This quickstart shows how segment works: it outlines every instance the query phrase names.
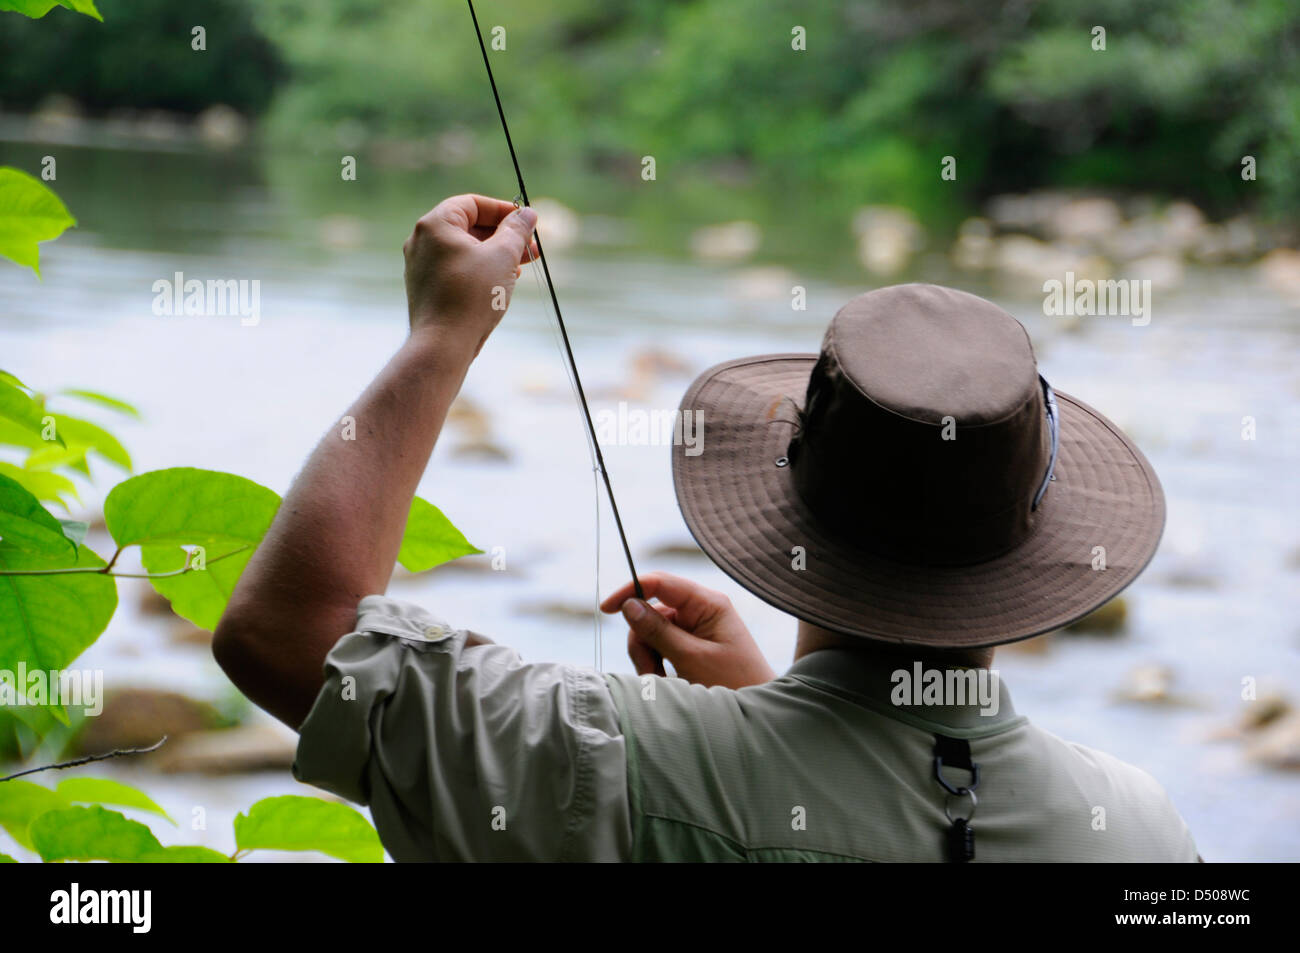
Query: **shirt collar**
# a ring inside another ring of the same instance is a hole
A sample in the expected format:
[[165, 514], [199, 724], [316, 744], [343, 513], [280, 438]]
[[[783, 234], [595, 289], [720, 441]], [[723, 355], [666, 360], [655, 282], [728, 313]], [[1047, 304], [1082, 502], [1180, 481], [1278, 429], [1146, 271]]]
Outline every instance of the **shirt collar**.
[[[1015, 712], [1009, 692], [996, 670], [955, 669], [950, 678], [945, 670], [923, 668], [919, 662], [910, 664], [864, 652], [842, 649], [822, 649], [803, 656], [787, 671], [787, 676], [846, 697], [890, 718], [930, 731], [968, 737], [997, 733], [1026, 720]], [[966, 695], [965, 704], [957, 704], [955, 691], [959, 686]], [[971, 698], [968, 690], [972, 685], [976, 694]]]

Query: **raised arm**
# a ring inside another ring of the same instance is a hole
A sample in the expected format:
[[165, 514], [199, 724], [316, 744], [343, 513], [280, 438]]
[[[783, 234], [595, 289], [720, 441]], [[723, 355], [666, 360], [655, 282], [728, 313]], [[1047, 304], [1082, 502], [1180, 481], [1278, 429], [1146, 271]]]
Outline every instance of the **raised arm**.
[[410, 337], [345, 414], [355, 420], [355, 439], [343, 440], [341, 424], [323, 437], [294, 482], [268, 532], [239, 581], [215, 633], [213, 652], [230, 679], [254, 702], [294, 728], [304, 720], [322, 684], [323, 661], [334, 643], [353, 628], [358, 603], [364, 595], [385, 592], [395, 562], [412, 499], [451, 404], [474, 357], [503, 315], [526, 254], [537, 215], [530, 209], [516, 210], [511, 202], [464, 194], [446, 200], [421, 218], [404, 246]]

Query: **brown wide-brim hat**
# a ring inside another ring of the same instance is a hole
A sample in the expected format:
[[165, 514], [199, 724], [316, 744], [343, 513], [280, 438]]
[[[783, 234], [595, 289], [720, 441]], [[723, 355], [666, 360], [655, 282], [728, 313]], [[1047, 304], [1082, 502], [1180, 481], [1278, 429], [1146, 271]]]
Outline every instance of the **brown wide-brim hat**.
[[729, 361], [705, 371], [687, 391], [680, 408], [700, 439], [673, 445], [673, 476], [680, 509], [699, 546], [735, 581], [770, 604], [802, 620], [837, 633], [917, 646], [976, 647], [1016, 641], [1069, 625], [1118, 594], [1144, 569], [1156, 550], [1165, 520], [1164, 496], [1154, 471], [1140, 450], [1107, 418], [1077, 398], [1053, 389], [1039, 375], [1028, 335], [1018, 321], [988, 301], [953, 289], [918, 284], [879, 289], [851, 300], [833, 319], [819, 354], [771, 354]]

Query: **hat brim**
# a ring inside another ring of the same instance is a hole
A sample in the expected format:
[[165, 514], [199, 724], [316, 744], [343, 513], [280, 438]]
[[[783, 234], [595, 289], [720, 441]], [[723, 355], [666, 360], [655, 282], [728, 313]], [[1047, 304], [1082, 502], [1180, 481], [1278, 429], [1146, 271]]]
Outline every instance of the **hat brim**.
[[801, 407], [816, 354], [775, 354], [730, 361], [706, 370], [687, 391], [680, 409], [701, 413], [703, 444], [673, 446], [673, 476], [680, 509], [692, 534], [705, 553], [736, 582], [778, 609], [831, 631], [888, 642], [935, 647], [979, 647], [1021, 640], [1071, 624], [1116, 595], [1138, 576], [1153, 556], [1164, 528], [1165, 504], [1159, 481], [1145, 456], [1113, 423], [1084, 403], [1058, 390], [1060, 449], [1053, 480], [1038, 509], [1033, 532], [1020, 546], [997, 558], [969, 566], [937, 568], [904, 564], [883, 558], [815, 518], [793, 488], [790, 467], [776, 464], [785, 454], [797, 422], [790, 403]]

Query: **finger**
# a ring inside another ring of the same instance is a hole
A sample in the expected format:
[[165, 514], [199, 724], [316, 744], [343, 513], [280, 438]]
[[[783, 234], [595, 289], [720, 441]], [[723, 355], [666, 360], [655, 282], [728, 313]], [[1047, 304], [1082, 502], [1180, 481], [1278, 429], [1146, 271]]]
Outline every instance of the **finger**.
[[537, 220], [537, 214], [532, 208], [522, 207], [513, 211], [502, 220], [493, 234], [484, 244], [490, 246], [497, 245], [502, 247], [504, 255], [508, 255], [511, 261], [526, 262], [528, 250]]
[[517, 208], [512, 202], [475, 194], [465, 194], [450, 197], [437, 205], [428, 215], [453, 225], [462, 231], [469, 232], [475, 227], [493, 229]]
[[638, 675], [653, 674], [663, 676], [665, 675], [662, 656], [645, 643], [640, 640], [633, 631], [629, 629], [628, 638], [628, 654]]
[[688, 632], [684, 631], [655, 611], [646, 603], [637, 599], [628, 599], [623, 606], [623, 615], [637, 638], [669, 660], [684, 654], [696, 640]]
[[[685, 578], [662, 572], [653, 572], [639, 576], [645, 598], [656, 598], [677, 609], [681, 618], [694, 618], [725, 609], [729, 603], [724, 595]], [[601, 610], [607, 613], [618, 611], [626, 600], [635, 595], [635, 584], [629, 581], [605, 599], [600, 606]]]
[[[496, 227], [489, 227], [476, 225], [469, 228], [469, 234], [480, 242], [487, 241], [496, 233]], [[531, 240], [520, 259], [519, 265], [523, 265], [531, 263], [539, 257], [539, 249], [535, 240]]]
[[677, 611], [675, 608], [661, 604], [652, 604], [652, 608], [665, 618], [668, 622], [676, 624], [677, 616]]

